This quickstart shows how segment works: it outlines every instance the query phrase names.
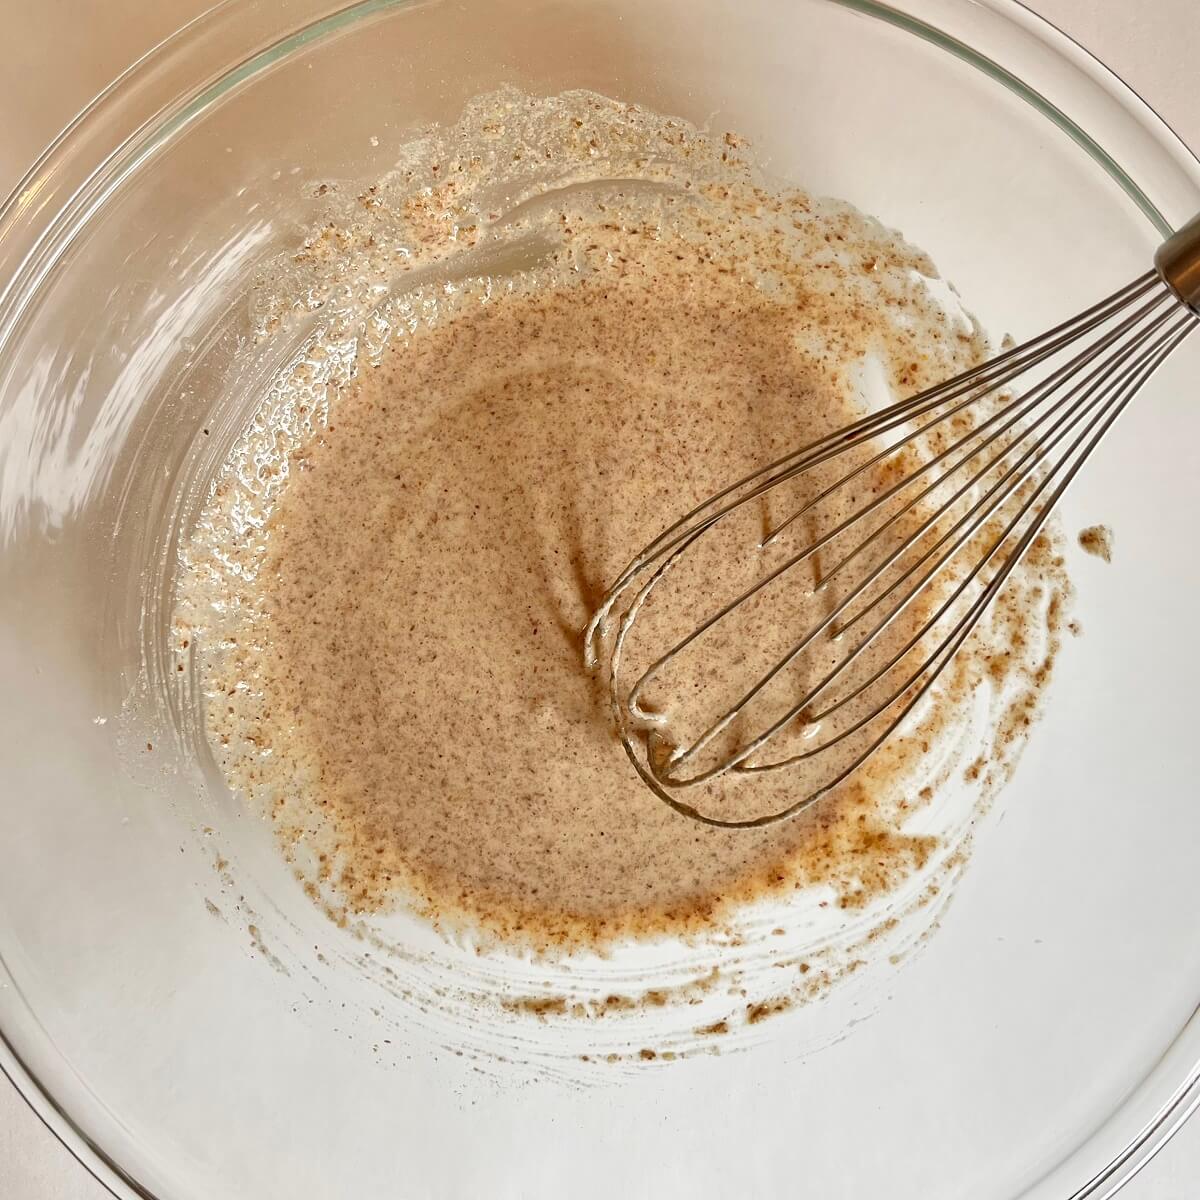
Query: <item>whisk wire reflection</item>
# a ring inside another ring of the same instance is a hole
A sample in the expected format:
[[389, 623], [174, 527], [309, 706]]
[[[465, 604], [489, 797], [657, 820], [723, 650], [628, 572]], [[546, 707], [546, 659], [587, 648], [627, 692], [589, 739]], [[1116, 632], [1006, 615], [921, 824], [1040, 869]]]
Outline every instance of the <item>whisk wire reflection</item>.
[[[753, 828], [781, 821], [806, 808], [853, 772], [897, 730], [931, 690], [1041, 530], [1052, 508], [1137, 391], [1195, 326], [1196, 318], [1157, 271], [1151, 271], [1075, 318], [955, 378], [874, 412], [763, 467], [699, 504], [655, 538], [618, 577], [586, 630], [585, 651], [590, 667], [607, 666], [613, 717], [630, 759], [647, 786], [677, 811], [710, 825]], [[626, 653], [638, 621], [668, 576], [757, 501], [774, 502], [803, 484], [813, 491], [744, 548], [754, 559], [751, 581], [638, 667], [631, 682], [625, 678]], [[750, 651], [734, 626], [754, 605], [782, 595], [796, 639], [747, 684], [740, 681], [694, 733], [646, 700], [656, 683], [711, 637], [726, 636], [741, 659]], [[725, 776], [745, 777], [803, 764], [810, 769], [793, 802], [772, 812], [730, 816], [700, 810], [679, 795]], [[808, 586], [791, 586], [802, 563], [813, 578]], [[908, 612], [915, 627], [908, 633], [897, 619]], [[804, 616], [791, 612], [799, 596], [806, 606]], [[774, 758], [765, 753], [776, 741], [785, 744]], [[783, 542], [799, 535], [800, 546], [788, 551]]]

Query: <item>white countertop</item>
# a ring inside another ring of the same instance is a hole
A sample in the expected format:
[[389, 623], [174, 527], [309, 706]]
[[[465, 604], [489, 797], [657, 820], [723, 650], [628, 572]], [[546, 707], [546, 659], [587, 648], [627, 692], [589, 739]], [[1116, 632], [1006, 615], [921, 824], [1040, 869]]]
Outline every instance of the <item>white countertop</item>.
[[[0, 110], [9, 116], [0, 135], [0, 193], [7, 190], [55, 132], [101, 87], [137, 56], [208, 5], [208, 0], [108, 0], [103, 4], [87, 4], [72, 0], [41, 0], [36, 4], [8, 0], [4, 14], [6, 35], [12, 48], [0, 85]], [[1200, 148], [1200, 90], [1194, 57], [1200, 52], [1200, 0], [1144, 0], [1136, 7], [1125, 0], [1026, 0], [1030, 5], [1095, 53], [1146, 99], [1193, 148]], [[48, 1132], [7, 1081], [0, 1077], [0, 1197], [4, 1200], [101, 1200], [109, 1195]], [[1196, 1200], [1200, 1195], [1200, 1121], [1189, 1124], [1121, 1195], [1129, 1200]]]

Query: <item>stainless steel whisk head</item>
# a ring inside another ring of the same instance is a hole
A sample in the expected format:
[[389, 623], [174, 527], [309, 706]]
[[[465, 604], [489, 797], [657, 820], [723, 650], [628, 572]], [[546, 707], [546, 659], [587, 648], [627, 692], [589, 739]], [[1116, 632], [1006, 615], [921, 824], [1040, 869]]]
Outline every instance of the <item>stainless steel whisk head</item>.
[[[875, 412], [774, 461], [705, 500], [657, 536], [616, 579], [585, 632], [588, 665], [607, 665], [614, 720], [630, 758], [647, 786], [677, 811], [704, 824], [756, 828], [792, 817], [843, 781], [894, 734], [934, 689], [1084, 463], [1144, 383], [1195, 327], [1200, 306], [1200, 216], [1161, 246], [1153, 270], [1071, 320], [958, 376]], [[717, 779], [740, 780], [803, 766], [806, 782], [772, 812], [747, 814], [710, 804]], [[675, 608], [689, 613], [685, 633], [672, 628], [664, 595], [674, 586]], [[724, 586], [703, 612], [695, 608], [716, 580]], [[675, 712], [681, 697], [701, 708], [685, 720]]]

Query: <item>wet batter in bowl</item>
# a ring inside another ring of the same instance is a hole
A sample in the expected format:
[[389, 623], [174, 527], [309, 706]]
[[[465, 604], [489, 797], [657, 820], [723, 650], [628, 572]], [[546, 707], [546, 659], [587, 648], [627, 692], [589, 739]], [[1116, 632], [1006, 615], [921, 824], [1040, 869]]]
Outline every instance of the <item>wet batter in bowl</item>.
[[[216, 485], [184, 557], [177, 630], [199, 656], [211, 745], [229, 782], [275, 819], [284, 845], [308, 880], [359, 912], [405, 902], [440, 922], [471, 925], [536, 946], [594, 944], [620, 936], [697, 931], [762, 894], [830, 883], [840, 905], [856, 908], [921, 869], [934, 838], [909, 831], [912, 814], [930, 799], [932, 757], [942, 778], [960, 766], [945, 744], [981, 682], [1003, 698], [994, 755], [997, 770], [1018, 749], [1053, 653], [1054, 633], [1023, 634], [1031, 610], [1056, 618], [1063, 585], [1052, 545], [1042, 542], [961, 664], [938, 711], [825, 803], [788, 825], [735, 832], [694, 825], [665, 807], [638, 782], [613, 731], [604, 686], [582, 669], [582, 632], [606, 586], [652, 533], [721, 485], [858, 415], [868, 361], [896, 393], [911, 392], [979, 361], [987, 343], [922, 254], [850, 207], [763, 185], [734, 135], [706, 136], [683, 124], [582, 92], [545, 100], [507, 92], [480, 99], [456, 126], [408, 146], [393, 177], [347, 198], [331, 188], [331, 219], [264, 288], [263, 337], [287, 336], [301, 296], [326, 321], [276, 383]], [[781, 807], [793, 785], [784, 771], [758, 784], [759, 808]]]

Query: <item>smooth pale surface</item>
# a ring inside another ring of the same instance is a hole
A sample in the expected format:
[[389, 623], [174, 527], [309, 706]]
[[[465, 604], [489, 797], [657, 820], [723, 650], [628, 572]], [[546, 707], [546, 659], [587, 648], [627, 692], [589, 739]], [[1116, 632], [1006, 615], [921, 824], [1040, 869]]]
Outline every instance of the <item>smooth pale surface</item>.
[[[20, 48], [0, 81], [0, 110], [12, 117], [0, 134], [0, 191], [10, 187], [58, 128], [134, 58], [209, 5], [203, 0], [108, 0], [103, 6], [92, 0], [46, 0], [37, 6], [9, 2], [3, 15], [10, 43]], [[1136, 10], [1121, 0], [1028, 0], [1030, 6], [1079, 40], [1113, 68], [1159, 112], [1191, 146], [1200, 146], [1200, 95], [1195, 88], [1194, 55], [1200, 48], [1200, 11], [1195, 0], [1148, 0]], [[91, 1178], [48, 1133], [10, 1085], [0, 1078], [0, 1196], [23, 1200], [100, 1200], [109, 1193]], [[1194, 1200], [1200, 1183], [1200, 1122], [1192, 1122], [1122, 1193], [1131, 1200]]]

